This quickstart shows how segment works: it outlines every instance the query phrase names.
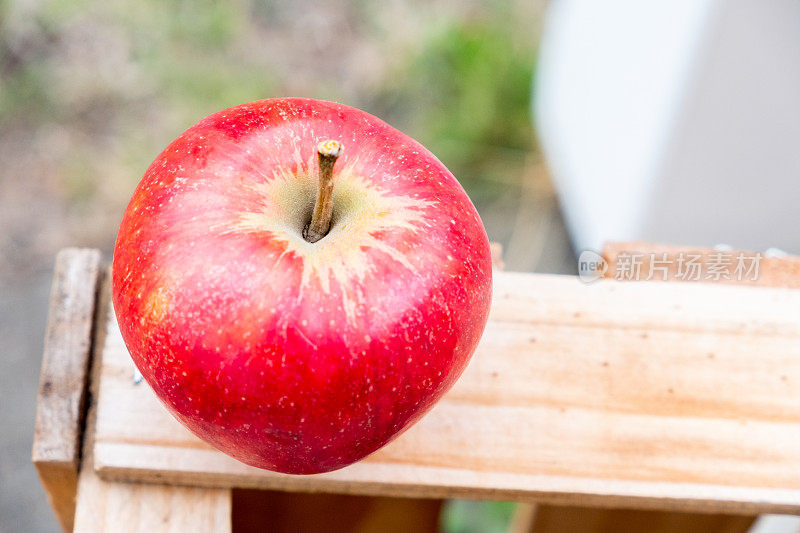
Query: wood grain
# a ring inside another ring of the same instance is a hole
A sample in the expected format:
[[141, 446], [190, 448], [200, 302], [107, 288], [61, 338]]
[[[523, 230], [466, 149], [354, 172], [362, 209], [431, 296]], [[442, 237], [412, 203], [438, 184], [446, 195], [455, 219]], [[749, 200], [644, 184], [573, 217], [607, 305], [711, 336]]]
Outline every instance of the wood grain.
[[74, 533], [225, 533], [231, 531], [231, 505], [230, 490], [138, 483], [112, 482], [102, 480], [90, 470], [87, 476], [81, 475], [81, 489]]
[[[522, 533], [544, 533], [568, 531], [586, 533], [596, 533], [616, 531], [651, 533], [659, 531], [679, 531], [683, 533], [728, 533], [749, 531], [755, 517], [688, 513], [673, 511], [643, 511], [624, 509], [593, 509], [570, 506], [519, 504], [515, 514], [512, 531]], [[672, 281], [682, 281], [678, 268], [678, 259], [699, 255], [702, 261], [710, 262], [715, 251], [711, 249], [695, 249], [673, 246], [667, 246], [646, 242], [612, 242], [604, 246], [603, 255], [609, 266], [605, 277], [613, 278], [618, 275], [616, 268], [618, 259], [625, 253], [630, 257], [635, 255], [642, 259], [641, 272], [649, 274], [651, 258], [664, 263], [665, 257], [670, 268], [663, 276], [654, 276], [655, 280]], [[716, 282], [737, 282], [741, 284], [792, 287], [798, 283], [800, 258], [764, 259], [757, 279], [727, 280], [721, 278]], [[744, 252], [728, 252], [732, 257]]]
[[397, 440], [364, 461], [339, 471], [316, 476], [286, 476], [248, 467], [220, 453], [190, 434], [164, 410], [146, 384], [133, 384], [133, 367], [111, 312], [102, 357], [94, 466], [103, 478], [224, 487], [244, 487], [399, 496], [487, 498], [578, 505], [753, 514], [759, 512], [800, 513], [800, 291], [701, 284], [629, 283], [603, 280], [587, 286], [570, 277], [497, 272], [491, 319], [474, 359], [455, 387], [426, 417]]
[[32, 458], [52, 506], [64, 531], [72, 531], [80, 456], [80, 448], [86, 388], [89, 367], [93, 321], [101, 258], [99, 251], [90, 249], [68, 248], [61, 251], [57, 256], [50, 300], [38, 396]]
[[[89, 406], [84, 444], [84, 460], [79, 474], [77, 505], [75, 511], [74, 533], [231, 533], [231, 490], [154, 484], [130, 483], [101, 480], [94, 470], [93, 446], [96, 428], [96, 401]], [[98, 307], [104, 318], [110, 308], [109, 301], [110, 275], [107, 275]], [[92, 398], [97, 398], [101, 361], [95, 360], [92, 370], [91, 385]], [[98, 345], [104, 345], [108, 332], [105, 327], [107, 322], [103, 320], [96, 325], [95, 339]]]

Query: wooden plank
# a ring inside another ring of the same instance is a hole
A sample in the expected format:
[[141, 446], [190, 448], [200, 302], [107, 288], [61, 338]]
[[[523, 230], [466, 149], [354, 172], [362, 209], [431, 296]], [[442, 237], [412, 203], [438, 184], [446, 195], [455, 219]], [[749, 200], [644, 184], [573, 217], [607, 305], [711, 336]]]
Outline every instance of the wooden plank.
[[[84, 458], [79, 475], [78, 492], [74, 529], [74, 533], [231, 533], [231, 490], [106, 481], [97, 476], [93, 466], [94, 459], [93, 454], [96, 423], [96, 402], [89, 406], [83, 449]], [[98, 304], [98, 310], [104, 318], [109, 311], [110, 274], [105, 279], [101, 297]], [[91, 397], [96, 399], [101, 362], [97, 357], [92, 366]], [[95, 341], [96, 345], [103, 345], [107, 336], [106, 320], [102, 319], [96, 325]]]
[[99, 250], [68, 248], [61, 251], [57, 256], [50, 300], [37, 402], [37, 408], [32, 453], [32, 458], [51, 504], [63, 529], [72, 532], [80, 453], [80, 444], [91, 347], [91, 337], [101, 258]]
[[231, 504], [230, 489], [214, 489], [193, 487], [105, 481], [89, 469], [86, 475], [81, 474], [79, 506], [76, 516], [75, 533], [178, 533], [182, 532], [203, 533], [222, 533], [231, 531]]
[[[610, 531], [644, 532], [671, 531], [706, 533], [730, 533], [734, 531], [748, 531], [755, 517], [738, 517], [730, 515], [691, 514], [674, 511], [642, 511], [622, 509], [592, 509], [570, 506], [520, 504], [515, 515], [513, 531], [521, 533], [546, 533], [558, 531], [580, 531], [584, 533]], [[603, 256], [609, 266], [605, 277], [625, 279], [617, 270], [618, 261], [625, 255], [629, 258], [638, 257], [640, 261], [640, 271], [646, 278], [651, 273], [650, 264], [653, 260], [669, 267], [662, 275], [651, 276], [658, 281], [685, 281], [678, 270], [679, 260], [685, 261], [696, 255], [707, 269], [710, 261], [719, 261], [718, 252], [712, 249], [695, 249], [644, 242], [611, 242], [604, 247]], [[726, 280], [721, 276], [717, 282], [793, 287], [797, 282], [798, 269], [800, 257], [769, 259], [759, 258], [759, 272], [755, 279]], [[746, 252], [730, 251], [726, 252], [730, 258]]]
[[314, 476], [286, 476], [248, 467], [220, 453], [190, 434], [166, 412], [146, 385], [132, 383], [133, 366], [111, 312], [102, 361], [95, 466], [102, 477], [224, 487], [245, 487], [400, 496], [484, 498], [594, 506], [609, 506], [748, 514], [767, 511], [799, 513], [800, 505], [800, 291], [702, 284], [628, 283], [603, 280], [587, 285], [572, 277], [496, 272], [491, 319], [474, 359], [454, 388], [424, 419], [391, 444], [365, 460], [340, 471]]

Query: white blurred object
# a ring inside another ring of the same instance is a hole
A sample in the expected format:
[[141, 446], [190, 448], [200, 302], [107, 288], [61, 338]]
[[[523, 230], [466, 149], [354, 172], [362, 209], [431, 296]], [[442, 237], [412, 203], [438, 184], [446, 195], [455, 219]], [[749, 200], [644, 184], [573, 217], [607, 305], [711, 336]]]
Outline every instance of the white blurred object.
[[750, 528], [748, 533], [800, 533], [800, 517], [796, 516], [768, 514], [759, 516]]
[[746, 0], [684, 0], [652, 2], [633, 0], [557, 0], [549, 6], [537, 70], [535, 109], [538, 130], [576, 249], [599, 249], [606, 240], [643, 240], [703, 246], [725, 241], [738, 249], [760, 250], [772, 245], [800, 254], [799, 210], [800, 200], [800, 2], [793, 0], [750, 1]]

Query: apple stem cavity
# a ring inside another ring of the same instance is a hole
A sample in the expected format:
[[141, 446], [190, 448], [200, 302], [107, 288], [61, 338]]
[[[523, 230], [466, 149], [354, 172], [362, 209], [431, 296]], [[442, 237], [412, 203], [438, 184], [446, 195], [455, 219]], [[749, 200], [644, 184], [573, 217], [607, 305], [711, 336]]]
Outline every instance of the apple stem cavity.
[[317, 144], [319, 172], [319, 189], [311, 220], [303, 231], [303, 238], [310, 243], [314, 243], [322, 239], [330, 230], [333, 207], [332, 197], [333, 189], [333, 168], [338, 158], [342, 153], [344, 148], [340, 142], [335, 140], [325, 140]]

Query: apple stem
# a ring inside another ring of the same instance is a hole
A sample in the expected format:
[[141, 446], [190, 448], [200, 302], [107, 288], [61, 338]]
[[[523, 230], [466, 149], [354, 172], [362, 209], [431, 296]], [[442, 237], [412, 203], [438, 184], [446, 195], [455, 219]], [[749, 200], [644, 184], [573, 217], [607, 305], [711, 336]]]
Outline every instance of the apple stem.
[[343, 153], [343, 146], [340, 142], [333, 140], [324, 140], [317, 145], [319, 172], [319, 189], [311, 220], [303, 231], [303, 237], [306, 241], [314, 243], [322, 239], [330, 230], [332, 214], [333, 168], [338, 158]]

